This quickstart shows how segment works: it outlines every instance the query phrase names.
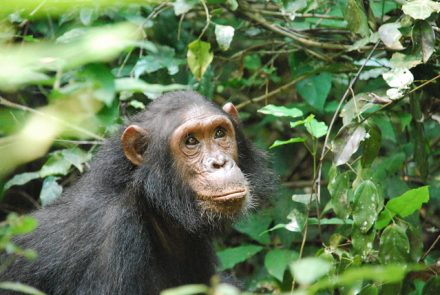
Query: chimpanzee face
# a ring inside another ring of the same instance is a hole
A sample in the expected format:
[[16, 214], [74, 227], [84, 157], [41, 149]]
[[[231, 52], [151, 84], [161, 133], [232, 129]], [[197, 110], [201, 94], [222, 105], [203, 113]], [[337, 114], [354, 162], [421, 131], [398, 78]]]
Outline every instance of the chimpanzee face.
[[[232, 217], [249, 205], [250, 201], [250, 191], [248, 181], [238, 165], [238, 152], [235, 128], [229, 116], [217, 109], [211, 109], [194, 105], [183, 112], [183, 118], [173, 118], [181, 122], [170, 134], [168, 144], [177, 174], [194, 191], [198, 206], [203, 214], [213, 216]], [[141, 165], [143, 161], [142, 148], [143, 142], [148, 141], [150, 134], [144, 129], [136, 125], [130, 125], [125, 130], [121, 139], [126, 157], [135, 165]], [[225, 112], [230, 114], [232, 119], [238, 121], [238, 112], [232, 104], [227, 104], [222, 108]]]
[[170, 140], [171, 152], [177, 165], [178, 170], [196, 194], [200, 207], [205, 211], [211, 211], [224, 215], [234, 215], [243, 208], [246, 203], [249, 193], [248, 184], [244, 175], [238, 165], [238, 152], [234, 126], [228, 117], [223, 114], [207, 111], [201, 108], [193, 108], [185, 117], [182, 124], [172, 132]]

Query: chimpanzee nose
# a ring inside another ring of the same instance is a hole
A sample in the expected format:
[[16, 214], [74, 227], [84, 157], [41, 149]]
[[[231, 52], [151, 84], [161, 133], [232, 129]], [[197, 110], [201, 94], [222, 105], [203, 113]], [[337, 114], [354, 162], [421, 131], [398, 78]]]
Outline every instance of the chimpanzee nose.
[[221, 154], [216, 154], [218, 155], [213, 156], [208, 159], [207, 160], [206, 167], [207, 165], [208, 170], [213, 172], [220, 169], [225, 168], [229, 168], [230, 165], [231, 167], [231, 161], [225, 155]]

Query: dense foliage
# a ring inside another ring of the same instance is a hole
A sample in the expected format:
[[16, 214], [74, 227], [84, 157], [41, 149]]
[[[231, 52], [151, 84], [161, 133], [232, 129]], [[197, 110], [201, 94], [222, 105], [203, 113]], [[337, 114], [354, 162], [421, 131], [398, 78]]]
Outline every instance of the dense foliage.
[[[88, 163], [105, 136], [111, 133], [124, 118], [138, 111], [163, 92], [178, 89], [194, 89], [220, 104], [230, 101], [236, 104], [247, 133], [263, 149], [268, 148], [281, 185], [277, 195], [269, 196], [259, 211], [238, 222], [226, 238], [217, 242], [220, 270], [232, 273], [243, 282], [245, 290], [253, 292], [297, 292], [301, 294], [434, 294], [440, 290], [439, 266], [440, 190], [440, 57], [436, 49], [439, 44], [440, 3], [432, 0], [296, 0], [248, 1], [225, 0], [127, 1], [2, 0], [0, 7], [0, 180], [3, 222], [0, 229], [0, 249], [14, 257], [19, 254], [35, 260], [33, 249], [20, 249], [11, 242], [11, 237], [33, 230], [36, 220], [10, 212], [25, 213], [51, 202], [88, 167]], [[238, 294], [238, 289], [213, 281], [213, 286], [188, 286], [168, 294], [187, 294], [216, 291], [220, 294]], [[20, 290], [29, 294], [40, 294], [36, 289], [15, 283], [0, 281], [0, 288]], [[0, 271], [7, 271], [7, 260]]]

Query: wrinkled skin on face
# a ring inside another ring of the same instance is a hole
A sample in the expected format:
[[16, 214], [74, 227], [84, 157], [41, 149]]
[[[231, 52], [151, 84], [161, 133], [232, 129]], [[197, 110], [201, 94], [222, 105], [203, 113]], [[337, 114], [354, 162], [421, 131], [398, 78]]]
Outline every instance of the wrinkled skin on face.
[[183, 123], [172, 133], [170, 141], [171, 152], [176, 162], [177, 168], [196, 194], [201, 208], [207, 210], [226, 215], [234, 214], [241, 210], [246, 203], [249, 192], [248, 185], [245, 177], [238, 165], [238, 152], [234, 126], [226, 115], [210, 113], [197, 108], [187, 113]]

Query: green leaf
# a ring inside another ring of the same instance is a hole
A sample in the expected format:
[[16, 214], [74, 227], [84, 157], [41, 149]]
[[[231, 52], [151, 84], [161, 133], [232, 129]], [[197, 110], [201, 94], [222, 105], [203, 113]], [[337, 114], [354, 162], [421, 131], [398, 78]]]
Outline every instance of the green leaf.
[[261, 243], [265, 244], [269, 243], [270, 239], [268, 234], [261, 234], [266, 231], [272, 221], [271, 217], [265, 214], [253, 214], [235, 224], [234, 227], [238, 231], [247, 235], [253, 239]]
[[424, 186], [414, 189], [410, 190], [406, 192], [400, 196], [392, 199], [386, 204], [386, 208], [392, 212], [402, 217], [406, 217], [412, 214], [421, 208], [423, 204], [429, 202], [429, 186]]
[[224, 270], [229, 269], [233, 267], [237, 264], [244, 261], [253, 256], [259, 252], [264, 248], [256, 245], [243, 245], [238, 247], [225, 249], [217, 253], [219, 259], [221, 264], [220, 270]]
[[378, 212], [381, 207], [380, 201], [382, 201], [379, 196], [376, 186], [372, 181], [366, 180], [361, 183], [356, 189], [354, 193], [354, 197], [353, 214], [354, 225], [358, 227], [362, 233], [366, 233], [373, 225], [377, 218]]
[[4, 281], [5, 282], [0, 282], [0, 289], [18, 292], [31, 295], [44, 295], [46, 294], [42, 292], [37, 289], [20, 283]]
[[7, 221], [10, 226], [12, 236], [13, 235], [19, 235], [26, 234], [34, 230], [38, 226], [38, 222], [37, 221], [34, 217], [28, 216], [19, 216], [16, 214], [11, 214], [7, 216]]
[[364, 149], [362, 155], [361, 161], [362, 167], [369, 167], [372, 163], [377, 157], [378, 156], [381, 145], [381, 133], [379, 128], [375, 125], [370, 125], [369, 127], [367, 139], [364, 142]]
[[359, 254], [365, 259], [373, 252], [374, 248], [373, 248], [376, 235], [376, 231], [374, 230], [368, 233], [362, 233], [359, 229], [355, 227], [353, 230], [352, 235], [352, 245], [355, 252]]
[[207, 294], [209, 290], [208, 286], [200, 284], [190, 284], [192, 285], [187, 285], [165, 290], [160, 293], [162, 295], [184, 295], [203, 294]]
[[305, 124], [305, 126], [307, 130], [313, 137], [318, 138], [319, 138], [327, 134], [328, 129], [327, 125], [323, 122], [320, 122], [313, 118], [312, 120], [308, 121], [306, 119]]
[[63, 187], [56, 182], [57, 178], [56, 178], [52, 176], [48, 176], [44, 180], [40, 194], [40, 199], [42, 203], [43, 207], [44, 207], [51, 203], [60, 196], [63, 190]]
[[433, 53], [435, 48], [435, 34], [433, 29], [430, 23], [426, 21], [422, 21], [418, 20], [420, 21], [416, 21], [412, 31], [412, 35], [413, 45], [415, 50], [421, 51], [422, 58], [424, 63], [427, 63], [429, 59]]
[[395, 52], [392, 56], [390, 60], [391, 65], [396, 68], [405, 68], [410, 69], [422, 63], [421, 56], [415, 55], [407, 55], [399, 52]]
[[379, 250], [379, 258], [383, 264], [389, 264], [406, 262], [408, 260], [410, 251], [410, 246], [409, 241], [404, 229], [397, 224], [390, 225], [384, 230], [380, 239]]
[[329, 262], [320, 258], [316, 257], [307, 257], [309, 258], [304, 258], [295, 262], [290, 265], [291, 271], [295, 280], [299, 283], [303, 285], [308, 285], [314, 282], [321, 277], [327, 274], [331, 270], [332, 266]]
[[292, 201], [305, 204], [306, 205], [310, 204], [316, 200], [316, 194], [312, 194], [308, 193], [310, 194], [296, 194], [292, 195]]
[[286, 229], [292, 232], [302, 232], [305, 226], [307, 219], [307, 206], [302, 203], [294, 203], [295, 207], [291, 210], [287, 217], [290, 221], [289, 223], [285, 225]]
[[292, 138], [288, 140], [283, 141], [281, 140], [276, 140], [269, 148], [271, 149], [280, 146], [293, 143], [303, 142], [306, 140], [303, 138], [298, 137], [296, 138]]
[[261, 62], [260, 56], [256, 54], [251, 54], [253, 55], [247, 55], [244, 57], [243, 64], [244, 67], [249, 70], [257, 70], [262, 67]]
[[235, 32], [234, 28], [231, 26], [215, 25], [215, 32], [216, 40], [219, 45], [220, 48], [225, 51], [229, 49], [231, 43], [234, 36], [234, 32]]
[[290, 250], [284, 249], [273, 249], [267, 253], [265, 257], [264, 264], [269, 273], [281, 282], [283, 281], [284, 273], [288, 266], [298, 255]]
[[4, 190], [6, 190], [13, 186], [18, 185], [22, 185], [27, 183], [32, 180], [40, 178], [40, 173], [38, 172], [24, 172], [26, 173], [17, 174], [7, 182], [6, 183], [4, 186]]
[[396, 214], [392, 212], [385, 208], [380, 214], [376, 222], [375, 227], [376, 229], [380, 230], [386, 227], [391, 221], [395, 215]]
[[212, 61], [214, 56], [212, 52], [209, 51], [211, 47], [210, 43], [201, 41], [199, 40], [195, 40], [188, 45], [187, 60], [189, 66], [191, 71], [198, 81], [200, 80], [205, 72]]
[[347, 172], [342, 173], [338, 174], [334, 179], [331, 179], [328, 185], [328, 189], [331, 196], [331, 200], [333, 208], [337, 216], [343, 219], [349, 218], [350, 210], [350, 205], [348, 195], [348, 193], [351, 187], [350, 178], [350, 172]]
[[410, 190], [406, 192], [400, 196], [392, 199], [387, 203], [384, 211], [382, 211], [377, 222], [376, 227], [377, 229], [381, 229], [388, 225], [389, 223], [396, 214], [402, 217], [406, 217], [412, 214], [421, 208], [423, 204], [429, 201], [429, 186], [424, 186], [414, 189]]
[[137, 100], [131, 100], [129, 103], [129, 105], [137, 109], [141, 110], [145, 109], [145, 105], [144, 103]]
[[359, 0], [348, 0], [347, 6], [344, 15], [345, 20], [348, 22], [348, 28], [354, 33], [360, 34], [362, 37], [366, 37], [369, 34], [368, 19], [365, 13], [365, 8], [364, 10], [363, 2]]
[[278, 117], [289, 117], [294, 118], [298, 117], [303, 116], [303, 112], [300, 109], [296, 108], [290, 108], [283, 106], [277, 106], [270, 104], [269, 104], [258, 110], [259, 113], [261, 113]]
[[341, 274], [324, 279], [311, 286], [308, 291], [313, 294], [322, 289], [333, 288], [340, 286], [348, 285], [355, 281], [370, 280], [380, 283], [393, 283], [402, 281], [408, 272], [423, 269], [420, 265], [415, 265], [409, 266], [405, 264], [396, 264], [398, 265], [376, 266], [366, 266], [355, 268], [350, 268]]
[[415, 0], [405, 3], [402, 7], [402, 9], [405, 14], [410, 16], [415, 19], [422, 19], [422, 20], [426, 19], [434, 12], [439, 12], [440, 10], [440, 3], [428, 0]]
[[65, 158], [64, 157], [61, 151], [57, 151], [57, 152], [52, 153], [50, 157], [40, 170], [40, 177], [44, 178], [44, 177], [52, 175], [67, 175], [72, 164], [70, 161]]
[[91, 64], [86, 66], [81, 74], [85, 76], [86, 79], [92, 81], [94, 90], [93, 94], [96, 99], [103, 102], [107, 106], [111, 105], [115, 97], [116, 92], [115, 89], [114, 78], [112, 74], [109, 69], [105, 66], [100, 64]]
[[70, 149], [66, 149], [61, 151], [62, 155], [64, 158], [66, 160], [76, 167], [82, 174], [83, 171], [83, 163], [84, 163], [88, 162], [91, 158], [91, 154], [86, 152], [83, 150], [79, 148], [72, 148]]
[[296, 86], [298, 92], [304, 100], [306, 102], [313, 107], [320, 111], [323, 111], [326, 100], [331, 88], [332, 74], [324, 72], [322, 73], [305, 79], [299, 82]]
[[133, 69], [135, 78], [138, 79], [141, 75], [146, 74], [150, 74], [158, 71], [162, 69], [167, 69], [169, 75], [174, 75], [178, 73], [179, 69], [179, 65], [183, 63], [183, 60], [175, 57], [175, 49], [167, 46], [156, 46], [153, 51], [150, 51], [149, 54], [143, 57], [139, 58], [135, 65]]

